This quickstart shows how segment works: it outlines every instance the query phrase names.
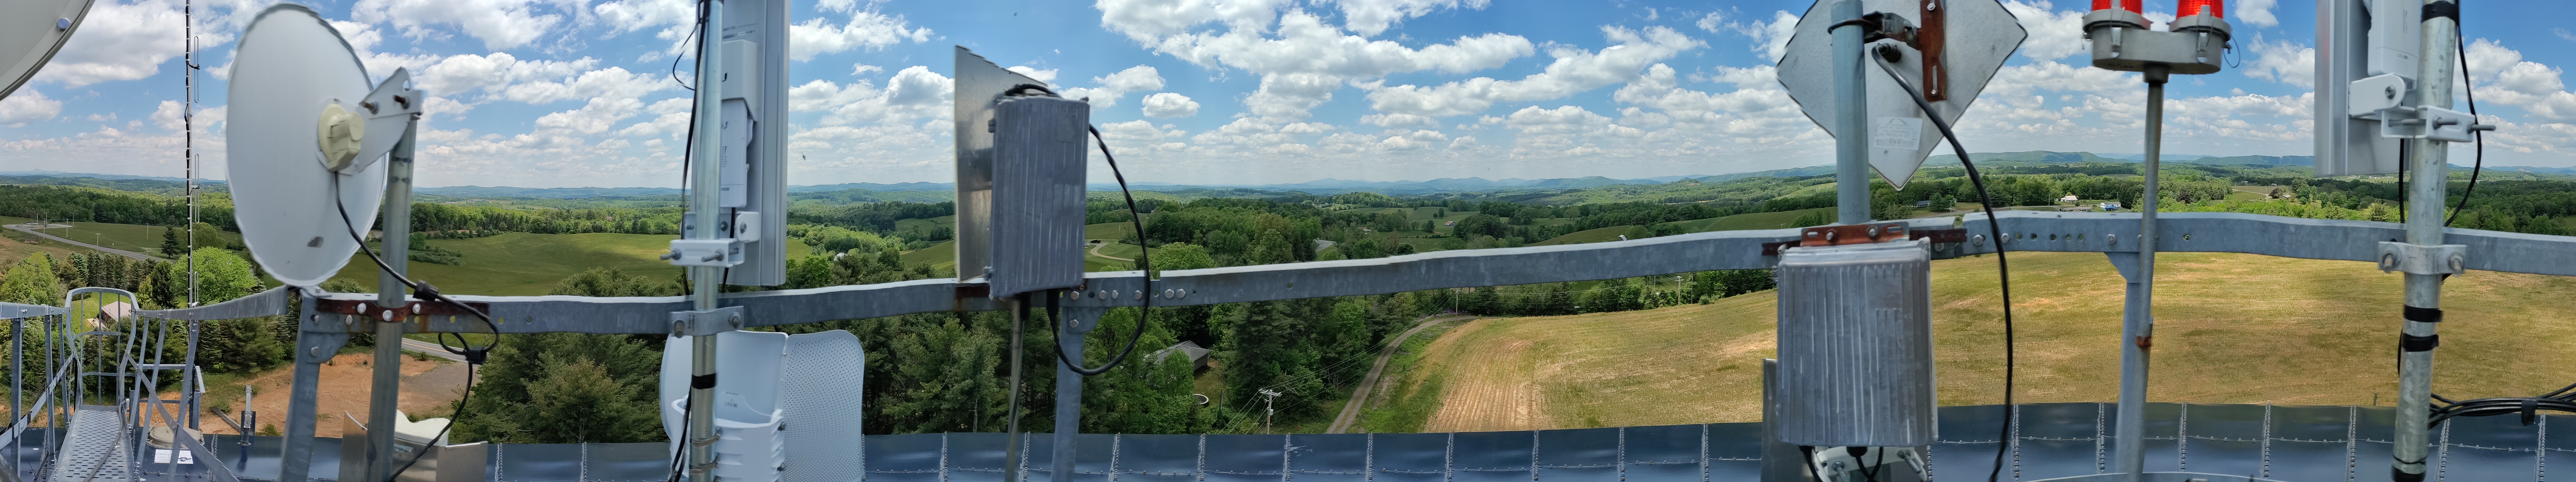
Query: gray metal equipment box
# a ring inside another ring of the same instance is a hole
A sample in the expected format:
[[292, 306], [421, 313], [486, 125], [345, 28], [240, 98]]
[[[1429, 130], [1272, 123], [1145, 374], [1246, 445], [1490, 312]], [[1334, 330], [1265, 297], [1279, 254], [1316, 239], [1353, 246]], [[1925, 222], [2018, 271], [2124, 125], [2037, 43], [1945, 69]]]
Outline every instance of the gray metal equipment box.
[[1085, 134], [1088, 130], [1088, 103], [1049, 97], [1008, 96], [1004, 93], [1022, 84], [1045, 85], [1039, 81], [1002, 68], [961, 46], [955, 50], [954, 110], [957, 171], [956, 278], [989, 282], [989, 296], [999, 298], [1042, 289], [1079, 286], [1082, 281], [1081, 247], [1085, 199]]
[[1089, 103], [1052, 97], [1009, 97], [995, 104], [994, 127], [989, 268], [990, 295], [996, 297], [1047, 289], [1076, 287], [1083, 283], [1084, 264], [1082, 254], [1085, 214], [1085, 173]]
[[1778, 439], [1792, 445], [1893, 447], [1930, 445], [1935, 439], [1935, 400], [1928, 281], [1929, 261], [1928, 240], [1918, 240], [1822, 247], [1797, 247], [1784, 250], [1775, 269], [1778, 291]]

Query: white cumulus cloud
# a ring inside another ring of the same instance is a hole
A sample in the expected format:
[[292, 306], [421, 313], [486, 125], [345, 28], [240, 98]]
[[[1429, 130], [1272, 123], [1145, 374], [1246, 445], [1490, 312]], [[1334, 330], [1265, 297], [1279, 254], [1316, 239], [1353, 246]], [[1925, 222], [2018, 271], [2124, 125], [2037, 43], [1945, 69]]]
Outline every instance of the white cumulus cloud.
[[52, 99], [35, 89], [23, 86], [6, 98], [0, 98], [0, 125], [7, 125], [11, 127], [22, 127], [28, 123], [50, 119], [62, 112], [63, 102]]
[[559, 14], [538, 14], [538, 3], [516, 0], [361, 0], [351, 8], [351, 20], [367, 23], [389, 23], [401, 31], [403, 35], [416, 39], [445, 38], [450, 34], [434, 28], [440, 25], [451, 26], [481, 41], [487, 49], [500, 50], [524, 46], [545, 35], [565, 19]]
[[817, 55], [835, 53], [857, 49], [876, 51], [908, 40], [917, 43], [930, 41], [932, 32], [928, 27], [911, 28], [902, 15], [886, 15], [872, 7], [865, 10], [852, 11], [847, 22], [837, 25], [827, 23], [825, 18], [814, 18], [792, 25], [789, 34], [790, 45], [788, 55], [791, 59], [800, 61], [809, 60]]
[[1407, 85], [1373, 88], [1368, 96], [1374, 109], [1384, 112], [1440, 117], [1479, 113], [1499, 102], [1517, 102], [1555, 99], [1613, 84], [1636, 80], [1647, 66], [1706, 44], [1668, 28], [1658, 26], [1639, 31], [1618, 27], [1603, 27], [1604, 35], [1617, 44], [1596, 52], [1568, 47], [1553, 49], [1548, 53], [1557, 59], [1540, 72], [1515, 81], [1481, 77], [1430, 87]]
[[1142, 114], [1150, 117], [1169, 118], [1189, 117], [1197, 114], [1200, 106], [1198, 102], [1185, 95], [1168, 92], [1144, 96]]

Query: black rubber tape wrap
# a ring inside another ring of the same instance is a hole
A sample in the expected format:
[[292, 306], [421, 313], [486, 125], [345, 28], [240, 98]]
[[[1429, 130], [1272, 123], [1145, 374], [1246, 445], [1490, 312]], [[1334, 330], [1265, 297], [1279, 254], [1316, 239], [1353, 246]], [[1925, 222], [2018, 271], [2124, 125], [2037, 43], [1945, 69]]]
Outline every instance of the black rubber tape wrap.
[[2422, 308], [2416, 307], [2411, 306], [2404, 306], [2403, 313], [2404, 320], [2429, 323], [2438, 323], [2443, 321], [2443, 311], [2437, 308]]
[[2459, 19], [2458, 12], [2458, 4], [2453, 1], [2438, 1], [2424, 4], [2422, 11], [2422, 20], [2429, 20], [2437, 18], [2449, 18], [2456, 23]]
[[716, 374], [711, 373], [703, 375], [695, 375], [691, 377], [691, 389], [711, 389], [716, 387], [717, 383]]
[[2418, 352], [2429, 351], [2439, 346], [2439, 335], [2425, 336], [2420, 336], [2401, 334], [2401, 349], [2406, 352]]
[[2423, 482], [2426, 478], [2426, 474], [2420, 473], [2407, 473], [2392, 467], [2392, 480], [2396, 482]]

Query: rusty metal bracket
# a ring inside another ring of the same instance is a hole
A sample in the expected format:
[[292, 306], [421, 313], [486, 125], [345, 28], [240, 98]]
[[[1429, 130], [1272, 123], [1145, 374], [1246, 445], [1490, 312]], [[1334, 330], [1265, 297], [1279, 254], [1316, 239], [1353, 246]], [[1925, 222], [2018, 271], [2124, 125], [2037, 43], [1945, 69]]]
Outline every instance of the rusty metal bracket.
[[1872, 243], [1907, 239], [1908, 228], [1903, 223], [1875, 223], [1869, 224], [1836, 225], [1802, 228], [1799, 246], [1830, 246], [1848, 244]]
[[1778, 256], [1783, 248], [1802, 246], [1826, 246], [1882, 242], [1900, 240], [1927, 239], [1936, 244], [1959, 243], [1967, 241], [1966, 229], [1959, 228], [1933, 229], [1911, 229], [1901, 223], [1879, 223], [1873, 224], [1823, 226], [1803, 228], [1800, 239], [1789, 241], [1761, 243], [1761, 253], [1765, 256]]
[[[443, 302], [424, 301], [415, 299], [403, 305], [395, 307], [383, 307], [370, 300], [317, 299], [316, 303], [318, 311], [330, 313], [361, 316], [381, 321], [395, 321], [420, 316], [473, 316], [471, 312]], [[488, 312], [490, 308], [489, 303], [467, 302], [466, 305]]]
[[1945, 0], [1916, 0], [1920, 3], [1919, 18], [1921, 22], [1912, 45], [1920, 51], [1922, 60], [1921, 87], [1927, 102], [1939, 102], [1947, 99], [1948, 76], [1943, 63], [1945, 44]]

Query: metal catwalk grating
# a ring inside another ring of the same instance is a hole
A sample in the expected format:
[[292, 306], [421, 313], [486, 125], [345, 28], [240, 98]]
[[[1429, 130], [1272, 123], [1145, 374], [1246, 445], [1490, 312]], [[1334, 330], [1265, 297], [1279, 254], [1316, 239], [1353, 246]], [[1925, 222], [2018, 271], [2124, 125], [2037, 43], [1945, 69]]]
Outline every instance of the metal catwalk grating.
[[118, 441], [124, 432], [117, 409], [113, 407], [81, 405], [74, 414], [71, 423], [72, 429], [68, 432], [49, 478], [49, 482], [125, 482], [129, 481], [127, 452], [130, 447], [120, 447]]

